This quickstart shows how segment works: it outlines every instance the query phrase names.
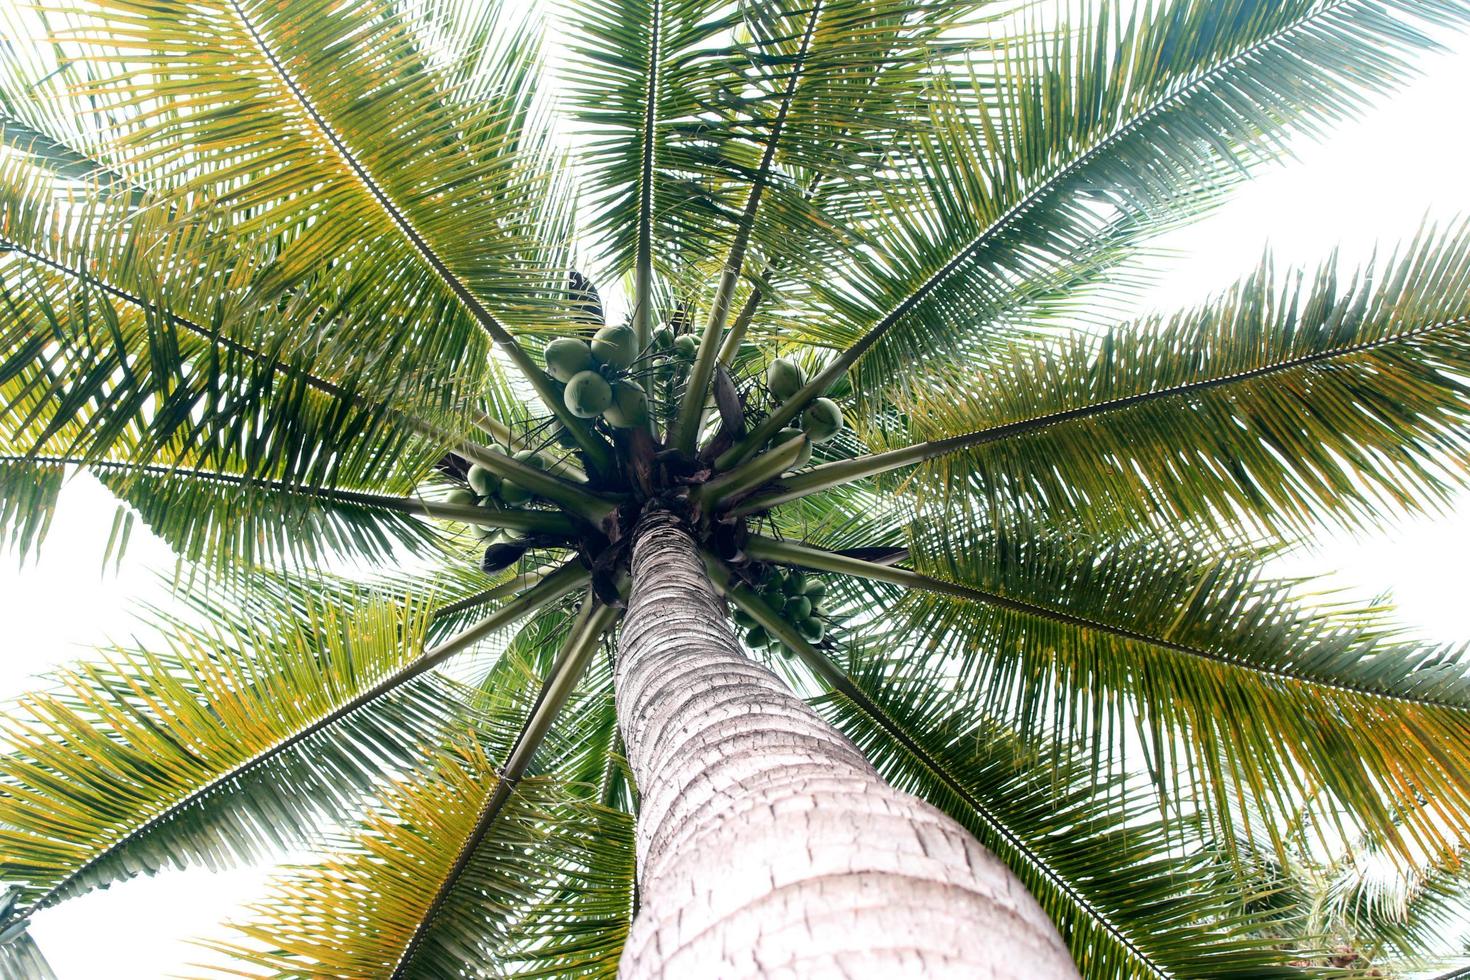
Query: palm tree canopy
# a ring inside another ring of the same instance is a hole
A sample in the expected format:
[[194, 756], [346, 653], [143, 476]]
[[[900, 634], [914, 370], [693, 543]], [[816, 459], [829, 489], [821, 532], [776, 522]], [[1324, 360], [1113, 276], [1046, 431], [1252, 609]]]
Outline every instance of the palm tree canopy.
[[[746, 640], [896, 785], [940, 807], [1007, 863], [1039, 899], [1087, 977], [1309, 976], [1349, 940], [1359, 958], [1411, 954], [1465, 891], [1457, 862], [1470, 843], [1470, 679], [1464, 650], [1416, 642], [1381, 608], [1357, 608], [1270, 574], [1266, 561], [1327, 527], [1368, 528], [1439, 505], [1467, 484], [1470, 410], [1470, 224], [1441, 222], [1366, 266], [1260, 270], [1177, 314], [1094, 323], [1150, 238], [1207, 213], [1297, 137], [1321, 133], [1399, 87], [1446, 31], [1470, 25], [1467, 0], [1079, 0], [1061, 15], [1008, 0], [569, 0], [538, 20], [506, 1], [89, 0], [5, 9], [0, 95], [0, 533], [24, 554], [40, 546], [67, 474], [90, 471], [179, 555], [186, 612], [157, 618], [157, 641], [101, 650], [8, 709], [0, 779], [0, 976], [46, 970], [23, 928], [33, 912], [144, 871], [254, 859], [305, 841], [325, 856], [288, 870], [234, 938], [212, 942], [246, 975], [612, 975], [635, 906], [633, 821], [639, 798], [616, 730], [609, 638], [618, 627], [632, 528], [650, 501], [682, 515]], [[1415, 896], [1399, 904], [1312, 855], [1351, 849], [1382, 860]]]

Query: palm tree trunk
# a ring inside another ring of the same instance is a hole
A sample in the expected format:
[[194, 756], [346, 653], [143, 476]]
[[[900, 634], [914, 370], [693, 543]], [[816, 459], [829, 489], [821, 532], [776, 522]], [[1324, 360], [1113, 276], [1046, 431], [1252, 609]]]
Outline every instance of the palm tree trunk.
[[856, 748], [788, 690], [771, 672], [742, 654], [690, 537], [669, 514], [646, 516], [636, 532], [632, 591], [616, 674], [618, 718], [641, 796], [637, 838], [641, 905], [620, 963], [623, 980], [658, 977], [983, 977], [1072, 978], [1078, 975], [1051, 921], [1010, 871], [957, 823], [922, 801], [888, 786]]

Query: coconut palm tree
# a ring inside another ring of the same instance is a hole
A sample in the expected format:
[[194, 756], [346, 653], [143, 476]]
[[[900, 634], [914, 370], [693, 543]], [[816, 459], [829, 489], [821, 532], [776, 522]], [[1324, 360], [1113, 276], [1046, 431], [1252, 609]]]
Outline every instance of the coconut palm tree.
[[1470, 435], [1470, 227], [1436, 225], [1364, 270], [1275, 268], [1175, 315], [1111, 323], [1150, 237], [1209, 211], [1263, 164], [1396, 88], [1445, 31], [1470, 21], [1466, 0], [1213, 0], [1035, 5], [988, 0], [575, 0], [538, 21], [492, 0], [90, 0], [8, 10], [0, 97], [1, 515], [23, 554], [41, 541], [65, 474], [87, 470], [129, 506], [113, 545], [138, 518], [178, 552], [180, 605], [144, 636], [70, 668], [10, 709], [0, 779], [3, 972], [45, 975], [30, 917], [90, 889], [165, 867], [257, 859], [305, 841], [321, 858], [280, 872], [269, 898], [216, 946], [244, 976], [1302, 976], [1333, 936], [1283, 936], [1279, 912], [1255, 890], [1265, 859], [1353, 845], [1449, 880], [1470, 836], [1470, 685], [1460, 651], [1415, 643], [1385, 618], [1272, 577], [1266, 560], [1326, 527], [1366, 528], [1441, 502], [1465, 484]]

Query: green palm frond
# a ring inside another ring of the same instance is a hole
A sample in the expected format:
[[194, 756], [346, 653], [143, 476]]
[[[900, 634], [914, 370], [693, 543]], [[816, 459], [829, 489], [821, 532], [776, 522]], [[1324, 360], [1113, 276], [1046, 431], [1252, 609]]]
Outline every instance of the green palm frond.
[[1268, 266], [1200, 309], [1122, 327], [1096, 340], [1080, 339], [1053, 345], [1019, 345], [984, 374], [957, 376], [905, 401], [902, 428], [868, 430], [871, 444], [896, 446], [865, 459], [834, 462], [782, 481], [779, 491], [751, 504], [773, 503], [833, 481], [934, 460], [917, 480], [990, 515], [998, 527], [1029, 519], [1045, 524], [1074, 523], [1106, 534], [1137, 527], [1191, 525], [1208, 532], [1301, 536], [1328, 518], [1351, 527], [1377, 526], [1393, 511], [1434, 506], [1463, 484], [1466, 341], [1470, 331], [1470, 233], [1461, 225], [1443, 234], [1428, 230], [1395, 254], [1349, 277], [1331, 261], [1314, 274], [1275, 272]]
[[[378, 692], [381, 683], [419, 660], [428, 617], [422, 603], [381, 601], [348, 617], [320, 605], [303, 617], [251, 615], [200, 627], [158, 624], [167, 634], [153, 650], [119, 648], [59, 674], [56, 689], [24, 695], [8, 713], [5, 729], [8, 752], [0, 761], [0, 807], [4, 878], [23, 882], [30, 910], [137, 873], [197, 860], [214, 864], [312, 835], [322, 814], [350, 812], [354, 798], [400, 767], [414, 765], [463, 714], [465, 695], [428, 673]], [[381, 695], [328, 730], [319, 723], [371, 691]]]
[[[1113, 770], [1123, 761], [1152, 773], [1162, 804], [1205, 810], [1228, 835], [1255, 809], [1275, 817], [1264, 824], [1272, 835], [1302, 808], [1351, 841], [1363, 827], [1412, 862], [1416, 844], [1437, 853], [1470, 829], [1470, 723], [1470, 675], [1464, 650], [1416, 644], [1395, 634], [1378, 614], [1303, 601], [1301, 583], [1266, 580], [1253, 562], [1192, 555], [1178, 544], [1091, 548], [1085, 541], [996, 536], [949, 521], [916, 538], [911, 553], [917, 572], [839, 560], [799, 547], [784, 549], [755, 540], [746, 549], [753, 555], [854, 574], [907, 587], [908, 592], [870, 591], [856, 600], [870, 622], [894, 644], [916, 652], [913, 671], [949, 678], [956, 713], [968, 704], [1021, 730], [1086, 745]], [[1415, 803], [1427, 796], [1440, 804], [1432, 814]]]
[[[285, 871], [276, 878], [270, 897], [254, 908], [257, 920], [237, 926], [245, 941], [211, 944], [239, 961], [227, 974], [262, 977], [308, 973], [330, 976], [385, 976], [390, 972], [474, 826], [481, 802], [493, 794], [499, 782], [488, 746], [471, 746], [443, 754], [427, 778], [390, 785], [360, 830], [317, 864]], [[609, 935], [601, 920], [623, 921], [628, 912], [632, 870], [632, 827], [628, 815], [572, 798], [552, 777], [523, 778], [499, 815], [493, 832], [480, 842], [458, 893], [440, 915], [438, 946], [420, 965], [421, 975], [528, 976], [613, 976], [621, 940], [618, 927]], [[534, 968], [537, 961], [557, 963], [551, 973]], [[545, 900], [561, 892], [560, 908]]]
[[1065, 27], [1030, 44], [1006, 45], [957, 74], [958, 95], [936, 97], [937, 122], [908, 156], [922, 192], [903, 190], [879, 209], [883, 221], [868, 234], [877, 255], [826, 274], [778, 323], [783, 331], [843, 352], [757, 432], [759, 445], [857, 362], [860, 389], [877, 391], [926, 380], [934, 367], [975, 364], [966, 354], [985, 344], [986, 327], [1033, 294], [1026, 283], [1054, 284], [1059, 264], [1085, 271], [1102, 257], [1126, 255], [1112, 229], [1120, 223], [1137, 236], [1192, 216], [1260, 159], [1278, 156], [1287, 134], [1316, 131], [1362, 108], [1412, 75], [1412, 56], [1436, 45], [1435, 30], [1470, 21], [1470, 9], [1460, 0], [1270, 0], [1190, 0], [1140, 8], [1123, 20], [1110, 4], [1090, 5], [1080, 28]]
[[[615, 609], [593, 608], [589, 599], [572, 630], [561, 635], [561, 653], [541, 684], [529, 670], [497, 689], [494, 703], [483, 702], [478, 741], [441, 760], [428, 789], [395, 787], [359, 836], [321, 866], [282, 879], [280, 899], [261, 908], [264, 923], [244, 927], [245, 935], [269, 941], [268, 954], [245, 947], [225, 947], [242, 961], [291, 973], [306, 964], [335, 976], [506, 975], [520, 955], [607, 964], [615, 963], [631, 901], [631, 825], [626, 814], [597, 805], [555, 778], [527, 775], [531, 761], [549, 734], [615, 617]], [[565, 922], [571, 908], [600, 909], [614, 919], [609, 930], [602, 919]], [[379, 859], [383, 853], [414, 853], [413, 870]], [[301, 897], [314, 894], [307, 916]]]
[[[307, 567], [326, 554], [380, 563], [395, 556], [441, 556], [447, 552], [447, 533], [415, 515], [432, 506], [413, 498], [249, 480], [231, 474], [100, 461], [83, 468], [136, 511], [141, 520], [185, 562], [215, 566], [294, 562]], [[79, 460], [0, 455], [0, 468], [5, 474], [0, 490], [6, 511], [19, 519], [10, 532], [23, 547], [39, 543], [42, 529], [34, 525], [49, 518], [62, 472]], [[0, 516], [0, 528], [12, 523]]]

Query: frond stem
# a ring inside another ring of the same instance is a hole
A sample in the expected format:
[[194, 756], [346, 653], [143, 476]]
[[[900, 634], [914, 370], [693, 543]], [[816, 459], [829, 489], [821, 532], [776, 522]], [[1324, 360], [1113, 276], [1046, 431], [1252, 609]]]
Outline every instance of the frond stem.
[[749, 557], [888, 583], [905, 588], [947, 595], [1071, 626], [1082, 630], [1109, 635], [1228, 667], [1334, 692], [1410, 705], [1465, 711], [1468, 706], [1440, 699], [1406, 696], [1377, 689], [1314, 676], [1278, 666], [1261, 664], [1066, 612], [1052, 607], [928, 576], [911, 570], [865, 561], [805, 544], [752, 535], [742, 548]]
[[823, 7], [823, 0], [815, 0], [757, 171], [725, 263], [680, 409], [670, 435], [670, 445], [687, 454], [693, 453], [703, 417], [708, 390], [718, 358], [724, 328], [765, 187], [769, 181], [776, 150], [797, 89]]
[[475, 851], [492, 827], [585, 671], [603, 636], [617, 620], [621, 610], [601, 603], [589, 592], [577, 622], [570, 633], [498, 776], [495, 786], [480, 809], [474, 828], [465, 841], [404, 948], [391, 974], [392, 980], [405, 977], [412, 960], [453, 889], [472, 859]]
[[1160, 399], [1183, 396], [1236, 383], [1243, 383], [1275, 374], [1372, 351], [1398, 343], [1409, 342], [1435, 332], [1470, 326], [1470, 316], [1462, 316], [1332, 350], [1320, 351], [1231, 374], [1138, 393], [958, 435], [845, 460], [821, 464], [805, 472], [780, 481], [777, 491], [749, 500], [734, 513], [746, 514], [837, 486], [985, 444], [1022, 436], [1053, 426], [1118, 411]]

